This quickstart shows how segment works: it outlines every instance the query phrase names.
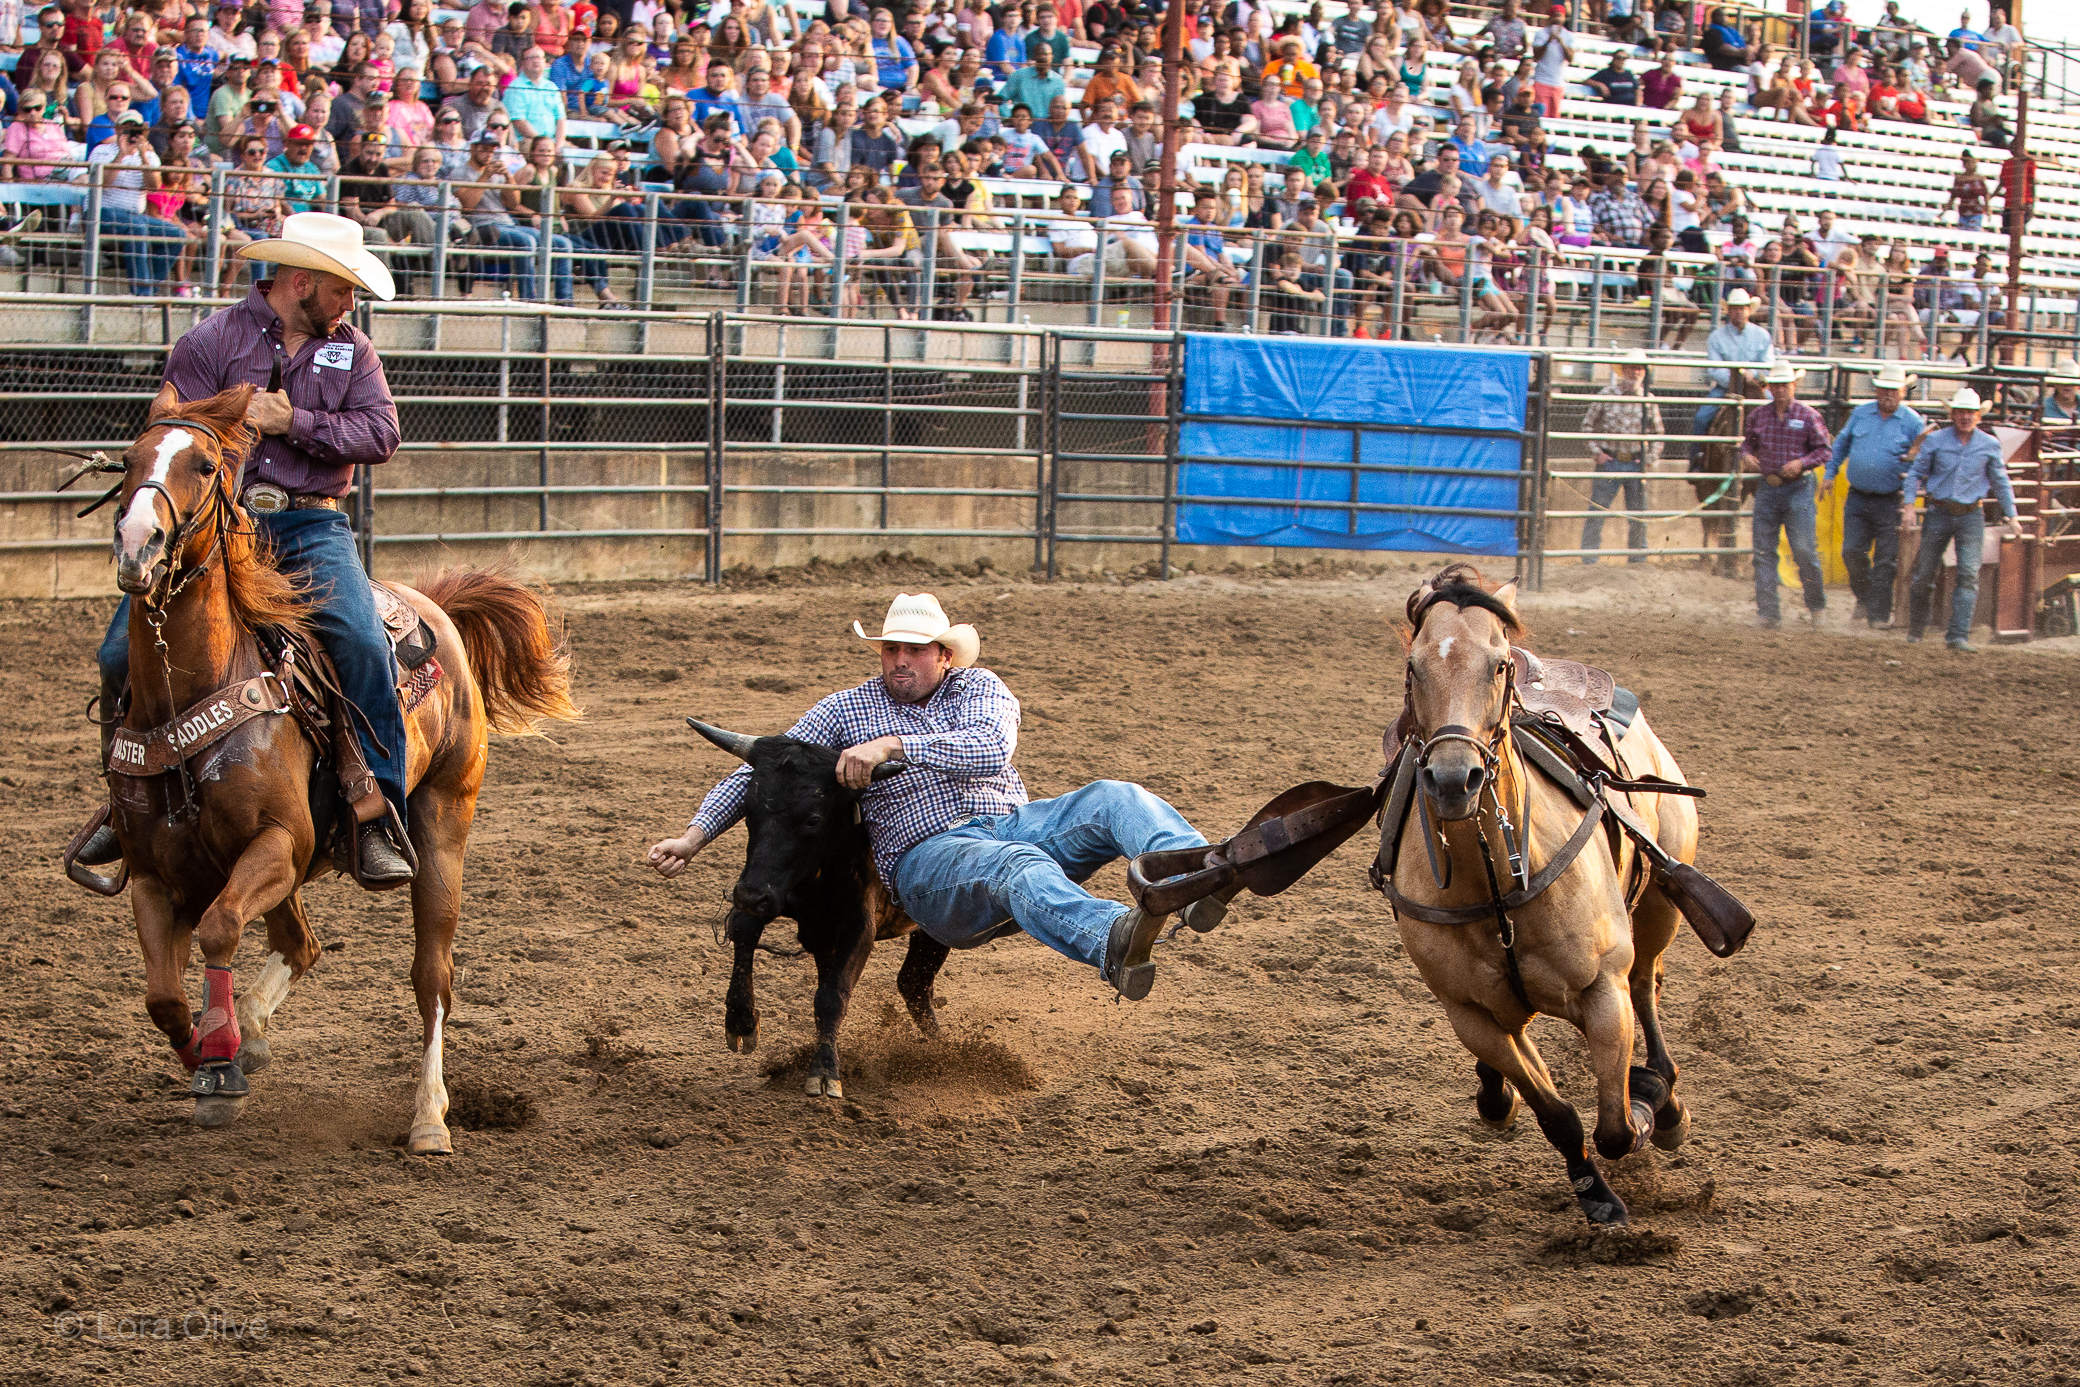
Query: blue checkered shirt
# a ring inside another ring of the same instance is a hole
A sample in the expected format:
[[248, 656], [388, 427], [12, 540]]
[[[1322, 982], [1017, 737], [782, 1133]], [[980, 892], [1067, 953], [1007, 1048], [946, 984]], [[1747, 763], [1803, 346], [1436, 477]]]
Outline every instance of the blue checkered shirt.
[[[1026, 789], [1012, 762], [1021, 714], [1019, 702], [996, 674], [983, 668], [952, 669], [932, 696], [919, 706], [891, 700], [879, 677], [828, 696], [815, 705], [787, 733], [795, 739], [840, 750], [893, 734], [902, 737], [902, 756], [913, 769], [870, 786], [860, 801], [880, 877], [893, 893], [896, 863], [914, 845], [969, 818], [1002, 816], [1029, 801]], [[711, 841], [742, 817], [751, 771], [748, 765], [740, 767], [708, 793], [691, 824]]]

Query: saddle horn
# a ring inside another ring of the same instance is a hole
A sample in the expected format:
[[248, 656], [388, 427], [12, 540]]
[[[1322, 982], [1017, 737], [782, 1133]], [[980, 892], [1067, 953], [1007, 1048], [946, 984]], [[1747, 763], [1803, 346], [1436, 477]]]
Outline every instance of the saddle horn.
[[742, 760], [748, 761], [753, 747], [759, 739], [749, 735], [732, 732], [704, 723], [689, 715], [686, 719], [687, 725], [715, 745]]

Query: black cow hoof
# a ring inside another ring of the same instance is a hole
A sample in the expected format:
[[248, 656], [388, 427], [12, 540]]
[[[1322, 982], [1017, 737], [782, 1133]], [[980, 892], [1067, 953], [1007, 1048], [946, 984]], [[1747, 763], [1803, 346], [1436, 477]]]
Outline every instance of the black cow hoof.
[[805, 1091], [808, 1096], [822, 1096], [835, 1099], [844, 1097], [841, 1079], [812, 1073], [805, 1082]]
[[741, 1035], [731, 1033], [727, 1037], [728, 1048], [732, 1053], [753, 1054], [757, 1047], [757, 1034], [755, 1030], [749, 1033]]

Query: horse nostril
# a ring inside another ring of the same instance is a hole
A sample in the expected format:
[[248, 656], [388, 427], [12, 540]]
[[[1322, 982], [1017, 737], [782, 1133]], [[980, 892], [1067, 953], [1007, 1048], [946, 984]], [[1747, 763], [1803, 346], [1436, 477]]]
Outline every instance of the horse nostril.
[[1467, 772], [1466, 787], [1468, 793], [1478, 793], [1484, 784], [1485, 774], [1482, 768], [1476, 767]]

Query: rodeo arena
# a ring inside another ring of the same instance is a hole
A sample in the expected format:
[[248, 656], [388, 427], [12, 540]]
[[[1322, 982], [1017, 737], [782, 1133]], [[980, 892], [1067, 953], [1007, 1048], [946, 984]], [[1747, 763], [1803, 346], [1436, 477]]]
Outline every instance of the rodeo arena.
[[416, 0], [0, 0], [0, 938], [12, 1097], [0, 1106], [0, 1384], [1178, 1384], [2080, 1384], [2080, 1006], [2073, 935], [2080, 824], [2080, 5], [1910, 0], [485, 0], [460, 10]]

